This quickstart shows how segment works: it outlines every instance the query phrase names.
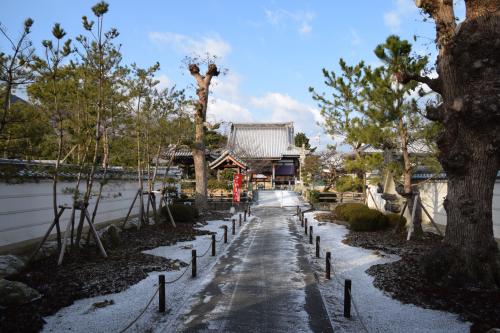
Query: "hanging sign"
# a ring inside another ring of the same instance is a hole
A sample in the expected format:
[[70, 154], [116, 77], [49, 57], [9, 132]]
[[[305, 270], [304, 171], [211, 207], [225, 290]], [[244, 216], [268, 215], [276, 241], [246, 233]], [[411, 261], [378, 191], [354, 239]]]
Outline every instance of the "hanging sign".
[[241, 174], [236, 174], [234, 175], [233, 186], [233, 202], [240, 202], [240, 194], [242, 186], [243, 180], [243, 175]]

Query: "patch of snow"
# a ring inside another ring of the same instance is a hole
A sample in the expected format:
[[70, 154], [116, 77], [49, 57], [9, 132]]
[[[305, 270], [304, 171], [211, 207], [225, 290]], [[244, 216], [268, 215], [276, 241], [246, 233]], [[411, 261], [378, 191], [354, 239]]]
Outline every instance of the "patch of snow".
[[[315, 245], [309, 245], [309, 235], [303, 237], [310, 254], [309, 259], [319, 276], [319, 286], [324, 298], [329, 313], [337, 332], [364, 332], [363, 324], [367, 327], [369, 332], [469, 332], [471, 323], [461, 321], [458, 315], [442, 311], [427, 309], [410, 304], [404, 304], [372, 285], [374, 278], [365, 272], [371, 266], [399, 260], [398, 256], [381, 253], [377, 255], [373, 251], [344, 244], [342, 241], [349, 232], [345, 226], [332, 223], [320, 223], [314, 218], [315, 212], [305, 213], [309, 225], [313, 227], [313, 237], [320, 236], [321, 258], [315, 259]], [[352, 290], [353, 306], [351, 310], [351, 319], [343, 318], [343, 303], [344, 279], [352, 279]], [[327, 251], [331, 252], [332, 279], [328, 280], [324, 278], [325, 262], [325, 255]], [[295, 216], [295, 222], [300, 223]]]
[[[197, 258], [198, 278], [192, 279], [191, 275], [191, 267], [188, 267], [186, 273], [177, 281], [171, 284], [167, 283], [178, 278], [186, 268], [182, 266], [179, 271], [153, 272], [146, 278], [122, 292], [78, 300], [71, 305], [61, 309], [55, 314], [44, 318], [46, 322], [43, 328], [43, 332], [60, 332], [64, 331], [79, 332], [118, 332], [129, 324], [146, 306], [158, 287], [158, 275], [164, 274], [167, 282], [166, 291], [166, 301], [167, 313], [158, 313], [158, 295], [154, 296], [153, 301], [143, 315], [127, 332], [141, 332], [150, 331], [160, 323], [166, 325], [177, 316], [190, 296], [202, 289], [213, 277], [211, 269], [219, 258], [224, 255], [228, 246], [239, 236], [239, 232], [253, 220], [253, 216], [242, 227], [237, 229], [238, 233], [234, 236], [231, 235], [231, 222], [220, 220], [210, 221], [200, 229], [216, 233], [217, 240], [221, 239], [224, 231], [221, 227], [225, 225], [228, 226], [228, 244], [224, 244], [222, 240], [217, 243], [216, 257], [211, 257], [210, 249], [204, 257]], [[211, 235], [202, 235], [192, 241], [179, 243], [175, 245], [160, 247], [143, 252], [171, 259], [176, 259], [189, 263], [191, 259], [191, 249], [185, 248], [187, 244], [198, 250], [199, 257], [211, 246]], [[106, 300], [112, 301], [115, 303], [102, 308], [96, 308], [92, 304]], [[238, 219], [237, 214], [232, 217]]]

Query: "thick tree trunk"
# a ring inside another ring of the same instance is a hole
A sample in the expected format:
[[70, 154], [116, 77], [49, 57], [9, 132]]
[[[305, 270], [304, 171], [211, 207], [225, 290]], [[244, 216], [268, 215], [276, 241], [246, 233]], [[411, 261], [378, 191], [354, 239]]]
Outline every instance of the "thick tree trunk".
[[485, 287], [500, 286], [500, 264], [498, 247], [494, 239], [492, 224], [492, 209], [493, 189], [500, 162], [500, 0], [490, 0], [486, 1], [472, 0], [466, 1], [467, 11], [467, 18], [460, 26], [455, 27], [452, 2], [421, 0], [416, 3], [435, 18], [439, 53], [437, 64], [443, 102], [440, 107], [429, 110], [429, 118], [441, 122], [444, 130], [438, 141], [441, 163], [448, 177], [448, 194], [444, 204], [447, 214], [447, 224], [444, 242], [450, 252], [450, 265], [444, 275], [450, 276], [462, 285], [476, 285]]

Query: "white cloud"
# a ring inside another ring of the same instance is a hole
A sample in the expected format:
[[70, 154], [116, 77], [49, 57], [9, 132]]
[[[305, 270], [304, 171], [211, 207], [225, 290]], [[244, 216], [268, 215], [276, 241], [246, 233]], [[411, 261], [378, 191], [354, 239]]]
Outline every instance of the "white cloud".
[[392, 32], [396, 33], [400, 31], [401, 24], [403, 19], [411, 15], [418, 10], [417, 8], [412, 0], [394, 0], [395, 5], [394, 9], [387, 12], [383, 14], [384, 22], [389, 28]]
[[156, 77], [156, 78], [159, 82], [157, 86], [157, 88], [161, 89], [162, 90], [166, 88], [170, 88], [171, 87], [173, 83], [171, 79], [166, 75], [164, 74], [162, 74]]
[[181, 53], [185, 53], [191, 55], [195, 54], [199, 55], [203, 55], [207, 53], [211, 55], [215, 55], [222, 58], [229, 54], [231, 50], [230, 44], [224, 40], [218, 35], [204, 36], [200, 38], [194, 38], [186, 35], [170, 32], [149, 32], [149, 39], [158, 46], [167, 46], [172, 48]]
[[276, 26], [285, 26], [292, 23], [297, 31], [301, 36], [305, 36], [310, 34], [312, 30], [312, 21], [314, 20], [315, 14], [309, 11], [295, 11], [291, 12], [284, 9], [279, 9], [273, 10], [265, 9], [264, 12], [267, 20], [271, 25]]
[[246, 108], [238, 104], [230, 102], [224, 99], [219, 98], [215, 99], [210, 97], [207, 112], [207, 120], [210, 122], [219, 122], [223, 121], [230, 122], [251, 122], [253, 119], [251, 112]]
[[250, 102], [253, 107], [262, 110], [268, 114], [267, 119], [261, 119], [258, 121], [283, 122], [294, 122], [295, 132], [303, 132], [311, 138], [316, 137], [317, 139], [314, 144], [320, 143], [321, 147], [324, 147], [332, 142], [331, 138], [323, 134], [323, 131], [319, 124], [324, 122], [319, 110], [316, 108], [296, 100], [288, 95], [276, 92], [270, 92], [261, 97], [252, 97]]
[[226, 75], [213, 78], [211, 85], [211, 90], [215, 96], [232, 101], [236, 101], [241, 98], [240, 94], [239, 85], [240, 87], [241, 77], [237, 73], [233, 71], [229, 71]]

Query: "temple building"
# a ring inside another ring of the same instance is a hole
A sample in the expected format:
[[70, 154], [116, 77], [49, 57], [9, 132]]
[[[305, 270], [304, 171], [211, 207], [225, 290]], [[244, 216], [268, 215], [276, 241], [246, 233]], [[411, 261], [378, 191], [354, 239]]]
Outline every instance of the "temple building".
[[292, 121], [285, 123], [236, 123], [232, 124], [226, 148], [219, 157], [209, 164], [210, 168], [216, 170], [231, 168], [237, 169], [239, 173], [245, 174], [246, 183], [252, 188], [291, 188], [297, 184], [300, 179], [300, 164], [304, 159], [307, 150], [294, 146], [294, 129]]

